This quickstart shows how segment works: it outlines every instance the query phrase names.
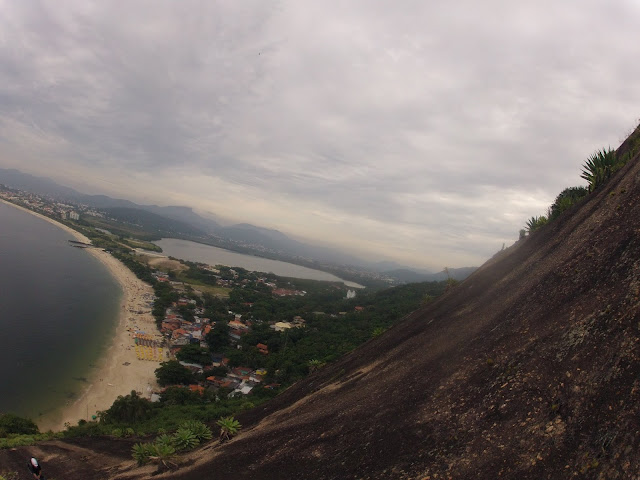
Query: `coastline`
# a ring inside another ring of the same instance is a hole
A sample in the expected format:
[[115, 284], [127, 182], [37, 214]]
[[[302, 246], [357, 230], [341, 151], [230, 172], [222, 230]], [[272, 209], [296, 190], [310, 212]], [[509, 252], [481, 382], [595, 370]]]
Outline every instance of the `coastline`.
[[[92, 371], [88, 379], [89, 384], [77, 399], [38, 420], [38, 425], [41, 431], [51, 430], [56, 431], [64, 429], [66, 423], [76, 425], [80, 419], [88, 420], [99, 411], [107, 410], [119, 395], [129, 395], [133, 389], [147, 398], [152, 389], [158, 388], [154, 371], [160, 365], [154, 361], [138, 360], [134, 346], [133, 330], [140, 330], [157, 337], [161, 337], [151, 313], [150, 301], [153, 297], [153, 288], [139, 279], [130, 270], [114, 257], [98, 248], [83, 249], [100, 261], [119, 284], [123, 292], [120, 304], [119, 315], [114, 335], [107, 344], [103, 357], [99, 359], [97, 368]], [[18, 205], [0, 199], [4, 203], [36, 216], [62, 229], [79, 241], [88, 243], [91, 241], [84, 235], [63, 224], [43, 215]]]

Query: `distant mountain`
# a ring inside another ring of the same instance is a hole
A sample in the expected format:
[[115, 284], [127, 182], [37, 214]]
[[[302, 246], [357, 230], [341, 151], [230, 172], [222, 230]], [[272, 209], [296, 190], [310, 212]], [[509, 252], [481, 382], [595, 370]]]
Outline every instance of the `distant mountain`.
[[56, 198], [71, 198], [82, 194], [71, 188], [63, 186], [48, 178], [35, 176], [21, 172], [15, 169], [4, 169], [0, 168], [0, 183], [8, 187], [20, 190], [28, 191]]
[[144, 210], [137, 208], [119, 207], [103, 208], [107, 216], [121, 222], [139, 227], [148, 232], [152, 232], [160, 236], [180, 235], [205, 236], [205, 232], [194, 227], [182, 221], [173, 219]]
[[392, 270], [383, 272], [388, 276], [404, 283], [414, 283], [428, 281], [441, 281], [450, 278], [459, 281], [461, 281], [465, 279], [479, 267], [463, 267], [461, 268], [449, 268], [448, 273], [444, 270], [437, 273], [422, 273], [406, 268]]
[[24, 173], [14, 169], [0, 169], [0, 183], [12, 188], [29, 191], [64, 201], [79, 203], [100, 209], [121, 208], [140, 209], [190, 225], [198, 230], [199, 234], [203, 232], [212, 233], [221, 226], [213, 220], [201, 217], [194, 212], [191, 207], [181, 206], [169, 206], [163, 207], [155, 205], [140, 205], [128, 200], [114, 198], [104, 195], [92, 195], [84, 194], [68, 187], [62, 186], [50, 179], [43, 177], [39, 177]]
[[[407, 266], [402, 265], [397, 262], [385, 260], [386, 261], [381, 261], [373, 263], [368, 264], [368, 267], [375, 271], [383, 273], [396, 270], [402, 270], [406, 269], [411, 270], [415, 273], [417, 269], [413, 269]], [[432, 273], [425, 271], [420, 271], [423, 273]]]
[[186, 223], [200, 230], [209, 234], [216, 234], [218, 230], [222, 228], [217, 222], [212, 219], [206, 218], [199, 215], [194, 212], [191, 207], [181, 206], [171, 206], [161, 207], [154, 205], [144, 205], [139, 207], [153, 213]]
[[298, 247], [301, 243], [291, 239], [281, 232], [276, 230], [259, 227], [250, 224], [242, 223], [226, 227], [220, 227], [219, 232], [223, 233], [226, 237], [249, 243], [261, 244], [276, 249]]
[[222, 236], [237, 242], [254, 245], [258, 245], [293, 256], [316, 260], [322, 262], [327, 262], [337, 264], [364, 266], [367, 262], [352, 255], [342, 252], [336, 249], [311, 245], [292, 239], [280, 231], [257, 226], [245, 223], [225, 227], [221, 227], [216, 231]]

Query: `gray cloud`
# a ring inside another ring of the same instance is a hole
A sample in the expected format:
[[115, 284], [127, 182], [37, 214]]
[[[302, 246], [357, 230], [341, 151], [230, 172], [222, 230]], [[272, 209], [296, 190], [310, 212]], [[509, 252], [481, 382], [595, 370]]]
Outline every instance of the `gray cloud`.
[[580, 163], [597, 147], [618, 144], [636, 120], [640, 90], [633, 82], [640, 68], [634, 58], [640, 8], [631, 1], [603, 2], [451, 2], [447, 5], [419, 1], [277, 2], [183, 1], [87, 2], [0, 2], [0, 162], [91, 189], [163, 203], [188, 202], [191, 206], [374, 254], [431, 266], [477, 264], [513, 238], [528, 216], [541, 213], [563, 187], [578, 184]]

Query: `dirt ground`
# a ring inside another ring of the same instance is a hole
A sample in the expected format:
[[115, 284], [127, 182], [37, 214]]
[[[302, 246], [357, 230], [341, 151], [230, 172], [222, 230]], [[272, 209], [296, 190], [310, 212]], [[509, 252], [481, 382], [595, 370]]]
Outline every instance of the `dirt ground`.
[[172, 260], [166, 257], [157, 257], [141, 255], [141, 256], [147, 264], [151, 266], [159, 269], [165, 271], [173, 270], [177, 273], [189, 269], [184, 265], [176, 260]]

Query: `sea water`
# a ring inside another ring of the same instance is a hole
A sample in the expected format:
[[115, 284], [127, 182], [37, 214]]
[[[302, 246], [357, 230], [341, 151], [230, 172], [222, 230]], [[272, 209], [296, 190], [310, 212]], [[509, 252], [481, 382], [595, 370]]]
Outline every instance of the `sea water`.
[[85, 249], [71, 247], [68, 241], [74, 239], [69, 233], [40, 218], [0, 202], [0, 412], [10, 412], [29, 417], [37, 422], [63, 406], [74, 401], [88, 385], [87, 381], [114, 334], [122, 292], [120, 286], [103, 265]]

